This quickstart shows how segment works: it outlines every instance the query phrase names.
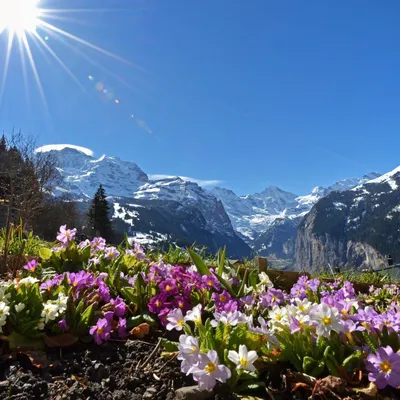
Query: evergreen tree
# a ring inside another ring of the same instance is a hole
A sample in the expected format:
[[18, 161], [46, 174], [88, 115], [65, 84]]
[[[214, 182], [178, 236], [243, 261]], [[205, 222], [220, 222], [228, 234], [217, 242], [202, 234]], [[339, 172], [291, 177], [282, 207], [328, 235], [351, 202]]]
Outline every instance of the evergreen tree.
[[89, 225], [91, 229], [93, 235], [100, 236], [106, 239], [106, 241], [111, 242], [112, 240], [112, 230], [111, 221], [109, 217], [109, 212], [110, 208], [107, 200], [105, 191], [102, 185], [100, 185], [92, 201], [92, 204], [89, 210], [88, 216], [89, 218]]
[[7, 144], [6, 139], [4, 134], [3, 134], [0, 140], [0, 153], [6, 153], [7, 149]]

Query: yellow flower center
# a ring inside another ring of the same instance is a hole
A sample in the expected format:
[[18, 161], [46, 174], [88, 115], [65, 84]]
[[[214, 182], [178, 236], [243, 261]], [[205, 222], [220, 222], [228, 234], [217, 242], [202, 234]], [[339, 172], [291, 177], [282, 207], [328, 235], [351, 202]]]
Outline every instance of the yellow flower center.
[[276, 316], [276, 320], [279, 321], [282, 319], [282, 315], [278, 314]]
[[183, 326], [183, 322], [185, 322], [181, 319], [177, 321], [177, 325], [179, 326]]
[[191, 351], [192, 354], [196, 352], [197, 351], [197, 347], [196, 346], [192, 346], [192, 353]]
[[217, 364], [210, 362], [206, 365], [205, 370], [206, 372], [211, 374], [215, 372], [217, 369], [216, 365]]
[[227, 299], [225, 295], [220, 295], [220, 301], [224, 303], [225, 301], [226, 303]]
[[392, 367], [390, 363], [386, 360], [381, 363], [380, 362], [380, 367], [382, 371], [382, 372], [386, 373], [390, 373], [392, 371]]
[[168, 285], [165, 287], [166, 292], [167, 291], [171, 291], [172, 288]]
[[155, 304], [156, 304], [157, 307], [161, 307], [162, 304], [160, 300], [157, 300]]
[[276, 296], [272, 296], [272, 299], [273, 301], [277, 301], [278, 299]]
[[213, 286], [213, 281], [210, 280], [207, 282], [208, 286], [211, 286], [209, 287]]
[[100, 326], [97, 330], [97, 333], [100, 334], [103, 332], [103, 328], [101, 327]]
[[304, 311], [305, 310], [305, 306], [303, 305], [301, 305], [297, 308], [301, 311]]
[[247, 359], [243, 358], [240, 358], [239, 362], [240, 364], [243, 368], [247, 368], [248, 363]]
[[324, 318], [323, 316], [322, 323], [325, 325], [330, 325], [332, 323], [332, 319], [326, 316]]
[[185, 307], [184, 306], [183, 302], [181, 301], [178, 302], [178, 307], [181, 308]]
[[392, 325], [390, 321], [384, 321], [384, 324], [387, 326], [391, 326]]

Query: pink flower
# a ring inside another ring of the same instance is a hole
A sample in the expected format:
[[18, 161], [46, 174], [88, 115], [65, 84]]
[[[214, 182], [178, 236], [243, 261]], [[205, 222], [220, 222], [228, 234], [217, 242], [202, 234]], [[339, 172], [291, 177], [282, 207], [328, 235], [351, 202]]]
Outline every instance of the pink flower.
[[28, 271], [33, 272], [35, 271], [38, 265], [38, 263], [36, 260], [32, 260], [30, 261], [22, 268]]
[[67, 229], [67, 225], [62, 225], [59, 230], [59, 232], [56, 239], [65, 244], [66, 244], [74, 240], [77, 230], [76, 228], [72, 229], [73, 230]]

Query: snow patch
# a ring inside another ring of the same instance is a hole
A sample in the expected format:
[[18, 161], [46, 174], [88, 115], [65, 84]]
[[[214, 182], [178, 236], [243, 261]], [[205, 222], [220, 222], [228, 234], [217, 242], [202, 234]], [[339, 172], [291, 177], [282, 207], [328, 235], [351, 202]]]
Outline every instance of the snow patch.
[[60, 151], [66, 148], [69, 148], [77, 150], [83, 153], [88, 156], [93, 156], [94, 152], [90, 149], [80, 146], [78, 146], [70, 144], [52, 144], [50, 145], [45, 145], [40, 147], [35, 150], [36, 153], [43, 152], [47, 152], [55, 150], [56, 151]]

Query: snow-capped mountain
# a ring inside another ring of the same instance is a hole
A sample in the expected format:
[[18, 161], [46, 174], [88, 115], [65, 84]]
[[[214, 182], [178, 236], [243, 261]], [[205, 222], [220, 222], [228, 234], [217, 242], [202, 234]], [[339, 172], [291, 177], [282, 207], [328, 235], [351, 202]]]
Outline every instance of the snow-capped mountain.
[[[78, 148], [65, 147], [60, 150], [55, 150], [50, 147], [49, 153], [54, 156], [61, 181], [56, 190], [57, 195], [68, 192], [78, 198], [87, 199], [92, 198], [101, 182], [109, 195], [132, 197], [135, 191], [142, 185], [148, 182], [148, 177], [135, 163], [131, 162], [123, 161], [116, 157], [111, 157], [104, 155], [96, 159], [91, 155]], [[40, 149], [42, 152], [46, 147]]]
[[60, 182], [54, 191], [55, 195], [69, 193], [77, 200], [85, 202], [92, 198], [99, 185], [103, 185], [113, 204], [113, 217], [121, 232], [126, 231], [132, 236], [144, 238], [153, 237], [154, 241], [165, 240], [188, 244], [195, 242], [206, 245], [212, 250], [229, 243], [232, 256], [250, 256], [250, 247], [259, 254], [294, 259], [294, 244], [298, 225], [314, 206], [332, 193], [343, 191], [364, 186], [369, 181], [392, 182], [392, 177], [387, 174], [382, 176], [376, 173], [367, 174], [361, 178], [345, 179], [327, 187], [316, 186], [309, 195], [301, 196], [283, 190], [274, 186], [267, 187], [263, 192], [240, 196], [228, 189], [218, 187], [208, 190], [189, 180], [176, 177], [170, 177], [158, 180], [150, 180], [147, 174], [134, 163], [105, 155], [98, 158], [94, 157], [91, 151], [77, 146], [65, 145], [43, 147], [38, 151], [49, 151], [55, 156]]
[[100, 184], [103, 185], [112, 205], [112, 216], [118, 231], [122, 233], [126, 232], [137, 240], [148, 243], [165, 242], [172, 242], [190, 247], [195, 241], [198, 245], [204, 245], [213, 252], [226, 245], [228, 254], [233, 257], [250, 257], [251, 249], [236, 233], [222, 204], [211, 192], [204, 189], [196, 183], [178, 178], [171, 178], [152, 181], [135, 163], [104, 155], [96, 159], [87, 149], [66, 145], [56, 149], [51, 145], [38, 149], [38, 151], [47, 151], [54, 157], [60, 181], [52, 193], [57, 196], [67, 193], [85, 205], [93, 197]]
[[296, 241], [296, 263], [304, 269], [313, 270], [328, 265], [349, 268], [378, 268], [387, 265], [386, 256], [390, 254], [396, 263], [400, 263], [400, 252], [399, 248], [400, 236], [400, 166], [391, 172], [367, 181], [349, 190], [333, 191], [319, 201], [305, 217], [299, 225]]
[[284, 219], [297, 220], [307, 214], [316, 203], [322, 198], [334, 191], [340, 191], [350, 189], [380, 176], [378, 173], [371, 173], [360, 178], [346, 179], [338, 182], [326, 188], [320, 187], [315, 187], [309, 195], [302, 196], [298, 196], [292, 193], [284, 191], [274, 186], [267, 187], [263, 192], [244, 196], [238, 196], [230, 190], [218, 187], [211, 189], [212, 193], [222, 202], [230, 218], [235, 229], [246, 238], [249, 243], [253, 241], [261, 234], [267, 231], [273, 224], [276, 219]]

